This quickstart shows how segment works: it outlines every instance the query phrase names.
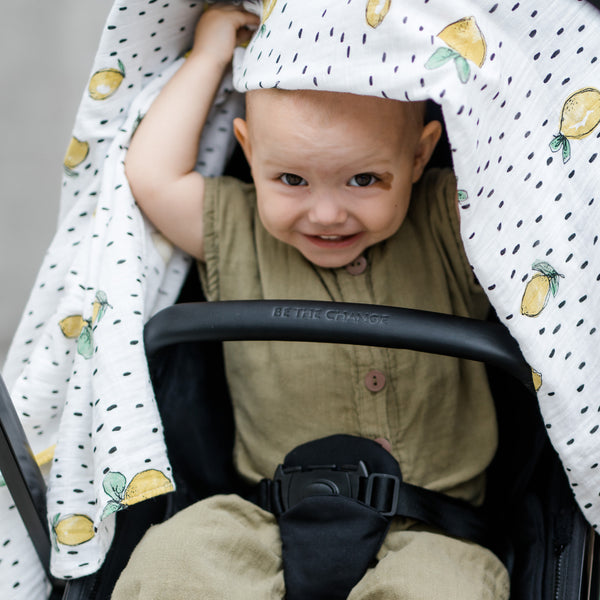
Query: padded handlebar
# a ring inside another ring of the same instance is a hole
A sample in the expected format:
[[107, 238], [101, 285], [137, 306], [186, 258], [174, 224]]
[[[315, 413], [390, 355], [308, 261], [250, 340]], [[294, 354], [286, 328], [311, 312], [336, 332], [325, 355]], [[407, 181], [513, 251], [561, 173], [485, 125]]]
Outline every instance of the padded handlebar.
[[260, 340], [329, 342], [407, 349], [451, 356], [489, 363], [510, 373], [532, 391], [531, 371], [522, 356], [517, 343], [501, 324], [420, 310], [365, 304], [285, 300], [203, 302], [174, 305], [158, 313], [146, 324], [144, 337], [148, 359], [165, 346], [182, 342]]

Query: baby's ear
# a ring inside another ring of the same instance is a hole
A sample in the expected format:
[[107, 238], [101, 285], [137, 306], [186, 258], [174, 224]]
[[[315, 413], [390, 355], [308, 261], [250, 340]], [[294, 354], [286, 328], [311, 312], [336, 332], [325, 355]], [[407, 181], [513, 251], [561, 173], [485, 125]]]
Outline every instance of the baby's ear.
[[417, 182], [420, 178], [436, 147], [442, 133], [442, 124], [438, 121], [434, 120], [428, 122], [423, 128], [415, 149], [413, 169], [413, 183]]
[[247, 162], [251, 165], [251, 146], [249, 138], [248, 126], [246, 121], [241, 118], [235, 118], [233, 121], [233, 126], [234, 134], [237, 140], [242, 148], [244, 153], [246, 157]]

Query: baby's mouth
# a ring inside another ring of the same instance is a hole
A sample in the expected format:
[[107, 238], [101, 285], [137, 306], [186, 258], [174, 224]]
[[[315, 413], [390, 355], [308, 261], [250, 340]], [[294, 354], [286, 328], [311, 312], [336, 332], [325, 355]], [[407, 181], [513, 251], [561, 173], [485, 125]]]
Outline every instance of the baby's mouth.
[[339, 247], [351, 244], [360, 236], [360, 232], [348, 235], [336, 235], [332, 234], [310, 235], [305, 236], [315, 244], [324, 247]]

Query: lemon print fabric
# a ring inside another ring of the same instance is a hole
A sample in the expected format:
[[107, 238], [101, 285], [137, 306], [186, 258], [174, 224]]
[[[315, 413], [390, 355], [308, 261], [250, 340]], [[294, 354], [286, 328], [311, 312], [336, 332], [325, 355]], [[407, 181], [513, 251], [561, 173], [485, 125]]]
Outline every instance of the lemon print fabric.
[[268, 19], [276, 5], [278, 0], [264, 0], [262, 9], [261, 22], [264, 23]]
[[103, 511], [102, 519], [115, 512], [147, 499], [173, 491], [174, 486], [171, 480], [161, 471], [154, 469], [149, 469], [138, 473], [127, 483], [125, 476], [119, 472], [108, 472], [103, 481], [103, 489], [110, 498]]
[[559, 279], [565, 276], [556, 271], [549, 263], [542, 261], [536, 261], [532, 266], [533, 270], [537, 271], [528, 282], [522, 297], [520, 311], [522, 315], [530, 317], [537, 317], [545, 308], [550, 298], [557, 295], [559, 287]]
[[465, 84], [469, 79], [470, 73], [469, 61], [480, 67], [484, 65], [487, 48], [485, 39], [474, 17], [468, 16], [452, 23], [439, 32], [437, 37], [446, 43], [448, 47], [438, 48], [425, 63], [426, 69], [436, 69], [451, 61], [455, 64], [460, 81]]
[[77, 339], [77, 352], [82, 356], [87, 359], [91, 358], [94, 350], [93, 345], [93, 328], [103, 317], [107, 309], [112, 307], [109, 303], [105, 292], [99, 291], [95, 294], [95, 299], [92, 305], [92, 313], [89, 318], [85, 318], [81, 315], [71, 315], [64, 318], [59, 321], [59, 327], [65, 337], [72, 339]]
[[[264, 0], [262, 3], [261, 20], [261, 24], [259, 28], [259, 35], [264, 35], [267, 29], [266, 22], [269, 18], [275, 7], [277, 3], [277, 0]], [[249, 42], [242, 43], [242, 47], [248, 47]]]
[[102, 101], [107, 99], [113, 95], [119, 88], [125, 77], [125, 68], [121, 60], [117, 61], [118, 68], [108, 68], [102, 69], [94, 73], [91, 78], [89, 83], [88, 90], [89, 95], [93, 100]]
[[63, 163], [65, 174], [71, 177], [77, 176], [78, 174], [75, 170], [87, 157], [89, 153], [89, 142], [78, 140], [76, 137], [72, 137], [66, 152]]
[[60, 551], [57, 543], [68, 546], [77, 546], [89, 541], [94, 537], [95, 533], [94, 523], [90, 517], [82, 514], [72, 514], [64, 517], [59, 513], [54, 516], [52, 521], [51, 534], [54, 546], [56, 551]]
[[554, 153], [562, 150], [562, 163], [567, 163], [571, 157], [571, 148], [570, 139], [577, 140], [583, 139], [592, 133], [600, 123], [600, 91], [592, 86], [577, 91], [570, 95], [564, 103], [561, 112], [559, 134], [555, 135], [549, 146]]
[[390, 10], [391, 0], [370, 0], [367, 2], [366, 13], [366, 21], [370, 27], [375, 28], [381, 24]]
[[542, 375], [542, 374], [533, 368], [531, 368], [532, 378], [532, 383], [535, 391], [538, 392], [541, 387], [543, 382]]

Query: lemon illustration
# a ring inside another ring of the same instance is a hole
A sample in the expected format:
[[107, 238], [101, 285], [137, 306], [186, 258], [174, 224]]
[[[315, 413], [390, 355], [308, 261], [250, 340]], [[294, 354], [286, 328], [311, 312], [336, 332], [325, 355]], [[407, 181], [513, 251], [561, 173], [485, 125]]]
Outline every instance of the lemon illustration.
[[376, 28], [383, 22], [390, 8], [391, 0], [368, 0], [366, 11], [366, 20], [369, 26]]
[[532, 368], [531, 367], [533, 387], [536, 392], [539, 390], [542, 384], [542, 376], [539, 372]]
[[475, 18], [471, 16], [463, 18], [449, 25], [437, 35], [443, 41], [451, 48], [480, 67], [484, 64], [486, 53], [486, 42], [476, 22]]
[[103, 489], [110, 498], [103, 511], [101, 520], [115, 512], [142, 501], [174, 490], [174, 486], [171, 480], [160, 471], [155, 469], [149, 469], [136, 474], [126, 486], [126, 477], [121, 472], [108, 472], [103, 479]]
[[100, 321], [108, 308], [113, 308], [111, 304], [108, 301], [106, 293], [100, 290], [98, 290], [95, 295], [95, 299], [93, 303], [92, 316], [92, 325]]
[[59, 322], [59, 326], [64, 336], [71, 339], [77, 338], [77, 350], [80, 355], [87, 359], [91, 358], [93, 354], [93, 325], [100, 321], [108, 308], [114, 308], [108, 303], [107, 294], [99, 289], [96, 293], [94, 302], [92, 304], [92, 318], [86, 319], [81, 315], [71, 315], [64, 318]]
[[[263, 3], [261, 19], [261, 25], [257, 33], [261, 36], [265, 34], [267, 28], [266, 27], [265, 22], [269, 17], [275, 7], [277, 0], [264, 0]], [[249, 44], [249, 42], [240, 44], [243, 47], [247, 47]]]
[[59, 323], [60, 328], [64, 336], [70, 339], [77, 339], [77, 350], [80, 355], [87, 359], [91, 358], [93, 354], [92, 325], [91, 321], [83, 319], [81, 315], [72, 315], [62, 319]]
[[93, 335], [92, 326], [88, 323], [82, 330], [77, 340], [77, 352], [86, 359], [90, 359], [93, 355]]
[[53, 445], [38, 453], [34, 457], [36, 462], [40, 467], [45, 465], [49, 463], [53, 459], [56, 447], [56, 444]]
[[60, 520], [60, 513], [54, 517], [52, 528], [58, 542], [65, 545], [72, 546], [79, 545], [88, 541], [95, 536], [93, 521], [85, 515], [77, 514], [72, 515]]
[[468, 60], [480, 67], [484, 65], [487, 49], [485, 38], [480, 30], [474, 17], [470, 16], [451, 23], [436, 36], [446, 43], [449, 48], [438, 48], [424, 66], [429, 69], [436, 69], [450, 61], [454, 61], [460, 81], [465, 84], [469, 79], [470, 71]]
[[95, 100], [105, 100], [114, 94], [121, 84], [125, 76], [125, 71], [123, 63], [119, 60], [118, 63], [118, 69], [110, 68], [100, 70], [93, 74], [90, 80], [88, 90], [90, 97]]
[[563, 163], [567, 163], [571, 156], [571, 151], [569, 139], [581, 139], [589, 135], [600, 123], [600, 90], [593, 88], [584, 88], [570, 95], [562, 106], [559, 132], [550, 143], [550, 147], [553, 152], [557, 152], [562, 148]]
[[85, 160], [89, 152], [89, 142], [81, 141], [74, 137], [72, 137], [65, 155], [63, 165], [66, 174], [70, 176], [77, 176], [78, 174], [73, 170]]
[[265, 0], [263, 3], [263, 9], [262, 13], [261, 22], [264, 23], [268, 18], [272, 12], [276, 4], [277, 0]]
[[151, 469], [140, 472], [133, 477], [126, 489], [121, 503], [125, 505], [131, 505], [136, 503], [168, 492], [173, 491], [174, 487], [171, 481], [159, 470]]
[[100, 310], [102, 306], [102, 303], [96, 300], [93, 304], [92, 315], [92, 323], [95, 322], [99, 314], [100, 314]]
[[530, 317], [535, 317], [539, 315], [546, 305], [551, 295], [556, 296], [558, 289], [558, 278], [565, 276], [560, 274], [548, 263], [541, 261], [537, 261], [532, 265], [532, 269], [539, 272], [534, 274], [527, 284], [521, 303], [521, 314]]
[[67, 317], [66, 317], [59, 322], [60, 328], [64, 336], [71, 339], [74, 338], [78, 338], [82, 330], [88, 323], [81, 315], [72, 315]]

